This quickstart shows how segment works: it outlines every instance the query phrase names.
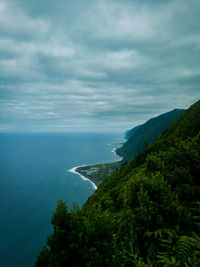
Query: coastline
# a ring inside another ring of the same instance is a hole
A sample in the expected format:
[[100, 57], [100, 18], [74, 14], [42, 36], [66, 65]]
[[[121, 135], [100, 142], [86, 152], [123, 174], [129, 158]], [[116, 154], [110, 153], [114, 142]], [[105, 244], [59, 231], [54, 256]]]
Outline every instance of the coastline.
[[91, 177], [91, 176], [87, 174], [83, 171], [82, 172], [82, 167], [89, 168], [89, 169], [94, 166], [89, 165], [86, 165], [84, 166], [78, 166], [76, 169], [76, 173], [77, 173], [84, 177], [85, 178], [87, 179], [85, 180], [90, 180], [95, 186], [96, 188], [94, 189], [97, 189], [99, 185], [99, 182]]
[[84, 172], [81, 171], [81, 168], [84, 167], [89, 168], [87, 167], [91, 168], [90, 167], [89, 165], [79, 165], [81, 166], [77, 166], [70, 169], [67, 171], [78, 175], [84, 180], [90, 181], [92, 184], [94, 189], [96, 190], [98, 188], [99, 184], [96, 180], [95, 180], [89, 175]]
[[[119, 157], [119, 160], [111, 163], [98, 164], [92, 165], [82, 165], [74, 167], [67, 171], [78, 175], [84, 180], [90, 181], [92, 184], [95, 191], [103, 181], [105, 179], [101, 179], [102, 173], [103, 173], [105, 177], [107, 177], [113, 173], [120, 165], [123, 159], [123, 157], [120, 157], [117, 153], [117, 151], [118, 147], [115, 147], [110, 151]], [[96, 169], [98, 170], [91, 172], [89, 175], [87, 172], [92, 170], [92, 169]], [[120, 145], [122, 144], [124, 143], [120, 143]], [[108, 144], [111, 145], [113, 144]], [[106, 170], [106, 174], [105, 172]]]
[[110, 151], [119, 157], [119, 161], [122, 161], [123, 159], [123, 157], [122, 157], [117, 154], [117, 149], [119, 148], [114, 148]]

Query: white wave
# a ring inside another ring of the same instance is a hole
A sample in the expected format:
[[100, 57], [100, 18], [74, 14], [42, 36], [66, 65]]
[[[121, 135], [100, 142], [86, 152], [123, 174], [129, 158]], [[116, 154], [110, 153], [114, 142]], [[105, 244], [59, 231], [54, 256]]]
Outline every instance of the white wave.
[[96, 190], [97, 188], [96, 184], [88, 178], [84, 176], [78, 172], [76, 170], [80, 167], [84, 167], [88, 165], [80, 165], [82, 166], [77, 166], [70, 169], [67, 171], [75, 174], [76, 174], [80, 176], [81, 176], [82, 179], [86, 181], [88, 181], [92, 184], [94, 189]]
[[112, 151], [116, 156], [118, 156], [120, 162], [121, 160], [122, 162], [123, 157], [121, 157], [118, 155], [117, 154], [116, 152], [117, 148], [113, 148]]
[[118, 148], [113, 148], [112, 151], [115, 155], [116, 153], [116, 149]]

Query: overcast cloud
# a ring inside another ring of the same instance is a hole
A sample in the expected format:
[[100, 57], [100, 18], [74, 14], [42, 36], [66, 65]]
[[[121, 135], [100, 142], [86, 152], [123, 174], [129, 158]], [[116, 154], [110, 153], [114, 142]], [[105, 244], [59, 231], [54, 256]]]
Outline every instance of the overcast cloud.
[[125, 0], [121, 1], [113, 0], [78, 0], [69, 1], [63, 0], [0, 0], [0, 131], [45, 131], [108, 130], [123, 130], [141, 123], [152, 117], [176, 108], [186, 108], [199, 99], [200, 89], [200, 0], [176, 0], [172, 1], [156, 0]]

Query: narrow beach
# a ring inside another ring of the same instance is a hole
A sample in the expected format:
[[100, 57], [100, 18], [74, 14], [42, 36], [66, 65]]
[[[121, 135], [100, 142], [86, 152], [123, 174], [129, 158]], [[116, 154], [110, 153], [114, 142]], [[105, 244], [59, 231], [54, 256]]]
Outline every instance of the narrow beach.
[[82, 167], [90, 168], [90, 166], [84, 165], [80, 165], [82, 166], [77, 166], [70, 169], [68, 171], [75, 174], [80, 175], [83, 180], [89, 180], [92, 184], [95, 190], [96, 190], [99, 185], [100, 184], [89, 175], [82, 171]]
[[[123, 158], [120, 157], [118, 161], [110, 163], [101, 164], [91, 165], [83, 165], [74, 167], [69, 170], [68, 171], [75, 174], [80, 175], [83, 180], [89, 180], [92, 184], [95, 190], [96, 190], [101, 183], [104, 179], [102, 179], [102, 176], [106, 177], [112, 174], [119, 165]], [[118, 148], [114, 148], [110, 151], [113, 153], [117, 155], [116, 151], [117, 149]], [[97, 171], [94, 171], [90, 173], [87, 173], [93, 169], [97, 169]]]

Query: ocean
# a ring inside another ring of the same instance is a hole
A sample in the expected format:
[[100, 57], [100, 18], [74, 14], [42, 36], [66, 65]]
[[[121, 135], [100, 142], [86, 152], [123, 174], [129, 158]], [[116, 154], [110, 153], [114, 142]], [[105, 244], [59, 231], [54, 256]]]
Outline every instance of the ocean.
[[94, 185], [89, 181], [81, 178], [83, 177], [68, 171], [76, 166], [112, 162], [119, 160], [119, 157], [112, 152], [113, 148], [119, 145], [123, 140], [122, 134], [105, 134], [89, 133], [35, 134], [4, 134], [0, 134], [0, 235], [1, 239], [0, 246], [0, 267], [32, 267], [39, 252], [45, 242], [47, 235], [51, 233], [52, 229], [50, 221], [54, 211], [57, 205], [57, 201], [61, 199], [65, 201], [69, 210], [73, 205], [74, 201], [81, 207], [88, 198], [95, 190]]

